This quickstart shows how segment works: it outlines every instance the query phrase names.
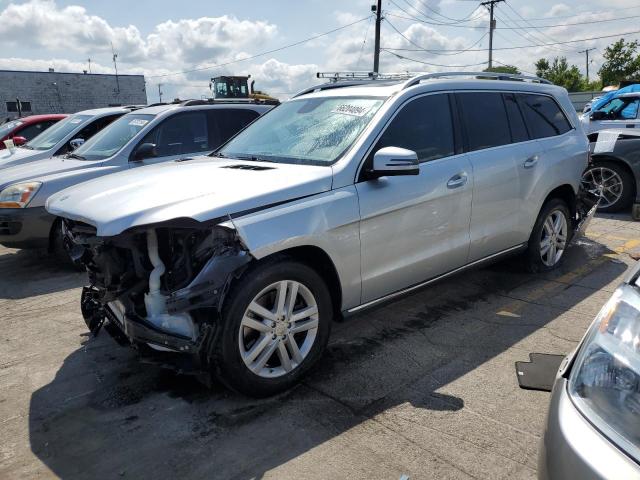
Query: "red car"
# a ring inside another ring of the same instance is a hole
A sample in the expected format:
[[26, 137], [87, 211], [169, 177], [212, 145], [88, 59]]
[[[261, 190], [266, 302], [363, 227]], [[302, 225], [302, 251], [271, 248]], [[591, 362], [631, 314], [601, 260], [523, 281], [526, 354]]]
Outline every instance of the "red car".
[[46, 115], [36, 115], [19, 118], [0, 125], [0, 150], [5, 149], [4, 141], [12, 138], [16, 146], [22, 145], [29, 141], [60, 120], [68, 116], [65, 114], [50, 114]]

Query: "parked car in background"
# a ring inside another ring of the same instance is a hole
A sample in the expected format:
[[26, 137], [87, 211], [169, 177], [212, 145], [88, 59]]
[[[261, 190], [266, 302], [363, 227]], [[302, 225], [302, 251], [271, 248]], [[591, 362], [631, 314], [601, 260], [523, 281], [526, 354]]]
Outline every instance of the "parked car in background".
[[63, 259], [68, 260], [67, 246], [63, 240], [62, 227], [55, 217], [44, 210], [44, 203], [50, 195], [72, 185], [123, 170], [175, 160], [182, 161], [190, 155], [208, 153], [272, 107], [263, 105], [224, 103], [208, 105], [198, 100], [179, 104], [161, 105], [137, 110], [120, 117], [71, 153], [61, 156], [6, 168], [0, 172], [0, 244], [12, 248], [48, 248]]
[[638, 118], [638, 107], [640, 103], [640, 92], [632, 92], [620, 94], [609, 100], [602, 105], [587, 113], [582, 115], [581, 120], [586, 133], [588, 134], [602, 130], [608, 129], [629, 128], [640, 128], [640, 118]]
[[588, 143], [566, 91], [537, 78], [517, 76], [511, 81], [480, 80], [473, 76], [504, 78], [504, 74], [427, 74], [404, 80], [346, 81], [316, 86], [285, 102], [235, 136], [212, 155], [114, 174], [69, 188], [49, 197], [48, 212], [65, 218], [65, 227], [88, 271], [91, 285], [83, 290], [81, 304], [86, 323], [94, 334], [102, 325], [122, 343], [180, 354], [236, 390], [255, 396], [269, 395], [292, 386], [320, 357], [328, 341], [332, 320], [340, 315], [356, 313], [470, 267], [520, 252], [531, 271], [546, 271], [559, 266], [579, 219], [576, 197], [588, 157]]
[[640, 220], [640, 155], [640, 130], [619, 129], [596, 132], [589, 135], [591, 156], [592, 161], [583, 176], [583, 183], [586, 189], [601, 192], [601, 199], [598, 210], [602, 212], [616, 212], [633, 206], [633, 217]]
[[53, 125], [44, 132], [18, 148], [12, 150], [6, 149], [0, 152], [0, 170], [9, 167], [69, 153], [119, 117], [141, 107], [111, 107], [84, 111], [69, 116]]
[[11, 139], [15, 146], [21, 146], [34, 138], [59, 121], [67, 117], [67, 114], [50, 114], [48, 115], [36, 115], [24, 117], [10, 121], [0, 125], [0, 150], [6, 149], [4, 141]]
[[602, 309], [576, 350], [565, 359], [560, 368], [553, 389], [538, 460], [538, 478], [542, 480], [569, 479], [593, 480], [600, 479], [640, 480], [640, 263], [638, 263]]

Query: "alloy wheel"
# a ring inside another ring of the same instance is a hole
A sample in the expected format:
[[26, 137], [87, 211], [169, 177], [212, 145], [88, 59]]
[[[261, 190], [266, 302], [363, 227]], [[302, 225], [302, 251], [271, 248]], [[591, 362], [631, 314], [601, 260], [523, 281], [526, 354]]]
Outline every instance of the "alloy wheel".
[[240, 352], [242, 359], [249, 370], [260, 377], [273, 378], [285, 375], [296, 369], [309, 354], [317, 337], [319, 317], [317, 301], [311, 291], [302, 283], [291, 280], [282, 280], [266, 287], [256, 295], [245, 310], [240, 326], [238, 338]]
[[611, 206], [619, 201], [623, 194], [623, 180], [617, 172], [607, 167], [592, 167], [583, 174], [582, 181], [585, 188], [589, 191], [600, 195], [601, 197], [599, 208], [606, 208]]
[[540, 245], [540, 257], [545, 266], [552, 267], [559, 262], [566, 248], [567, 243], [568, 225], [567, 220], [562, 210], [557, 209], [550, 212], [544, 222], [541, 234]]

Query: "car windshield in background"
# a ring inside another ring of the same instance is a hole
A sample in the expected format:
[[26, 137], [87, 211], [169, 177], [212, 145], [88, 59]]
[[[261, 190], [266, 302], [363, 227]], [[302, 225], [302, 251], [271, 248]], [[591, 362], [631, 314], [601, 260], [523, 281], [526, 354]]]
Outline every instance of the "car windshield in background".
[[110, 125], [98, 133], [73, 152], [74, 156], [81, 157], [86, 160], [99, 160], [107, 158], [115, 154], [121, 149], [156, 116], [155, 115], [145, 114], [128, 114], [117, 119]]
[[58, 122], [30, 141], [25, 146], [26, 148], [38, 150], [47, 150], [53, 147], [70, 133], [86, 123], [93, 117], [90, 115], [73, 115]]
[[384, 98], [358, 97], [325, 97], [294, 100], [282, 104], [241, 132], [216, 153], [230, 157], [288, 163], [296, 163], [320, 165], [328, 165], [337, 161], [355, 141], [384, 102]]
[[2, 137], [6, 135], [12, 131], [15, 128], [21, 125], [23, 122], [16, 120], [14, 120], [1, 125], [0, 126], [0, 137]]

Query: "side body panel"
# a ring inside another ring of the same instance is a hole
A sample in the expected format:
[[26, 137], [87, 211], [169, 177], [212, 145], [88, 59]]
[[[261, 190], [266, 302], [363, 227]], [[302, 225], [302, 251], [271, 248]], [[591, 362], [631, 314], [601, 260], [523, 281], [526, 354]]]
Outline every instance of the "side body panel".
[[562, 185], [570, 185], [577, 194], [580, 185], [582, 174], [587, 166], [588, 160], [588, 142], [581, 129], [571, 130], [563, 135], [541, 139], [537, 140], [539, 159], [533, 168], [521, 168], [521, 228], [530, 233], [545, 199], [551, 191]]
[[521, 223], [521, 204], [529, 199], [522, 198], [520, 177], [524, 162], [536, 154], [537, 146], [535, 141], [520, 143], [500, 146], [468, 153], [469, 158], [473, 166], [474, 180], [473, 203], [470, 230], [470, 242], [469, 261], [474, 261], [526, 241], [530, 232]]
[[[461, 266], [467, 262], [469, 242], [469, 225], [473, 184], [472, 168], [466, 155], [455, 155], [420, 164], [420, 174], [415, 176], [384, 177], [376, 180], [361, 182], [356, 185], [360, 200], [361, 222], [362, 276], [363, 303], [415, 284]], [[466, 183], [453, 187], [447, 184], [458, 176], [466, 178]]]
[[609, 160], [618, 161], [624, 163], [631, 171], [635, 180], [636, 187], [635, 192], [635, 198], [634, 203], [640, 203], [640, 137], [637, 139], [629, 139], [622, 141], [617, 141], [614, 148], [613, 152], [593, 155], [593, 161], [596, 162], [600, 160]]
[[261, 259], [273, 253], [300, 246], [315, 246], [326, 252], [333, 261], [342, 289], [342, 311], [361, 304], [360, 247], [358, 193], [353, 185], [298, 200], [233, 219], [233, 223], [244, 243], [254, 257]]

